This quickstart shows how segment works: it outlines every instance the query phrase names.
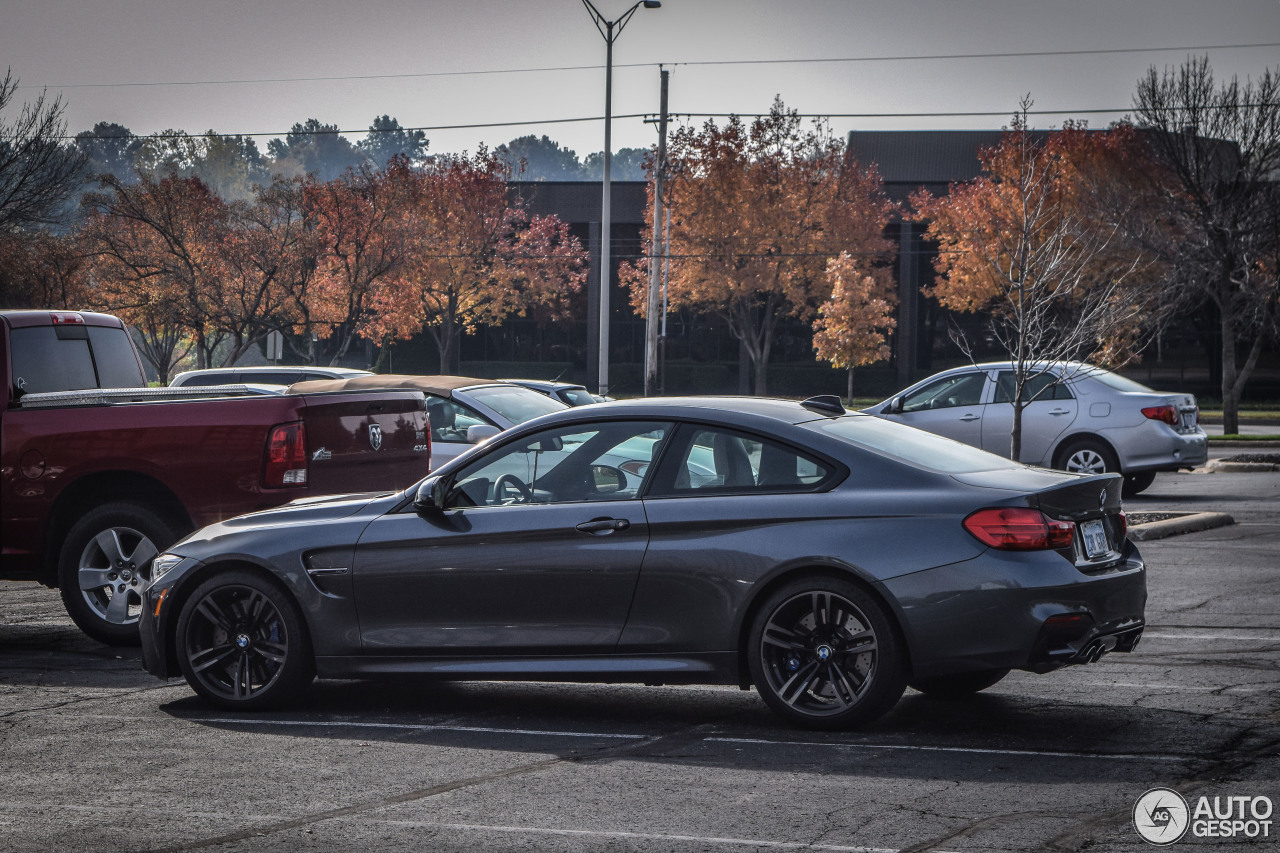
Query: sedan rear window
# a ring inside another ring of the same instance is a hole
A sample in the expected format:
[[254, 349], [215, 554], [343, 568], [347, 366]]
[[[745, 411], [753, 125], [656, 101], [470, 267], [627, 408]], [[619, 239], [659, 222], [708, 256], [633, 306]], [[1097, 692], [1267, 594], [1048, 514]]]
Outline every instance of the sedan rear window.
[[464, 389], [467, 395], [488, 407], [515, 425], [545, 414], [565, 410], [565, 404], [549, 397], [519, 386], [494, 385]]
[[871, 416], [851, 416], [809, 422], [801, 425], [823, 432], [860, 447], [872, 450], [921, 468], [951, 474], [1022, 468], [1021, 464], [953, 440], [898, 423]]

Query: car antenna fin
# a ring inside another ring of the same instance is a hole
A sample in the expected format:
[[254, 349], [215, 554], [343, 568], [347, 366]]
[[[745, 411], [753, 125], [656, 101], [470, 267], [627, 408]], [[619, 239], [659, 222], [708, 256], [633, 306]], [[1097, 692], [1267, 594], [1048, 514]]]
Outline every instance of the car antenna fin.
[[808, 398], [800, 404], [805, 408], [832, 415], [845, 415], [847, 411], [838, 396], [832, 395], [819, 395]]

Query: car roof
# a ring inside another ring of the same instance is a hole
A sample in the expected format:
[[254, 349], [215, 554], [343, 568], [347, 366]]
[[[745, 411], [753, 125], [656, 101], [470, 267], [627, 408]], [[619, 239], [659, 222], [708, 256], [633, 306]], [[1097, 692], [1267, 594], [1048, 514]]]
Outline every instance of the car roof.
[[[738, 421], [745, 425], [754, 420], [765, 418], [792, 424], [804, 423], [826, 417], [833, 417], [836, 413], [805, 407], [800, 401], [771, 398], [731, 396], [689, 396], [685, 397], [657, 397], [610, 401], [566, 410], [578, 418], [589, 419], [605, 416], [668, 417], [679, 417], [696, 420], [704, 418], [726, 423]], [[850, 410], [839, 415], [859, 415], [854, 411]], [[565, 413], [556, 412], [555, 417], [566, 417]]]
[[496, 381], [523, 386], [524, 387], [557, 391], [561, 390], [578, 389], [586, 390], [584, 385], [577, 383], [570, 383], [551, 380], [517, 379], [505, 378]]
[[412, 389], [447, 397], [455, 390], [486, 385], [500, 385], [509, 384], [494, 380], [448, 375], [368, 374], [346, 379], [312, 380], [296, 383], [290, 387], [290, 394], [300, 394], [355, 390]]

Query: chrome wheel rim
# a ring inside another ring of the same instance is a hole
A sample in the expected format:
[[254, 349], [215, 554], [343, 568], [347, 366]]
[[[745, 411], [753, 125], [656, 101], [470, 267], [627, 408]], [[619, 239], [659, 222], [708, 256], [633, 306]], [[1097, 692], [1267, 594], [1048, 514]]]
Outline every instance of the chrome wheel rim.
[[759, 653], [768, 688], [778, 699], [797, 712], [812, 716], [829, 716], [849, 711], [865, 697], [875, 678], [879, 653], [877, 636], [864, 612], [846, 598], [827, 591], [812, 591], [793, 596], [776, 608], [762, 631]]
[[1066, 467], [1067, 471], [1072, 472], [1093, 474], [1100, 473], [1106, 473], [1106, 463], [1104, 458], [1094, 450], [1086, 448], [1077, 451], [1069, 457]]
[[211, 591], [192, 604], [193, 608], [184, 639], [184, 655], [194, 677], [212, 693], [229, 700], [248, 700], [268, 690], [279, 678], [288, 658], [289, 637], [282, 613], [263, 591], [244, 585], [228, 585]]
[[89, 541], [80, 555], [77, 572], [78, 587], [85, 602], [97, 617], [110, 624], [121, 625], [137, 624], [141, 611], [141, 593], [150, 577], [151, 564], [159, 549], [143, 532], [127, 527], [114, 527], [103, 531]]

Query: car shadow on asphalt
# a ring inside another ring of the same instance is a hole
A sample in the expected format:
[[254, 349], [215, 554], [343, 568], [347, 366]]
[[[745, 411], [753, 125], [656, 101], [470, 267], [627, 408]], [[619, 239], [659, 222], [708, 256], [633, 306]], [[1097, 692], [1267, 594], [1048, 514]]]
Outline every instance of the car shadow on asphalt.
[[[221, 712], [194, 696], [161, 705], [162, 712], [201, 726], [281, 737], [395, 743], [555, 755], [566, 761], [641, 760], [727, 768], [758, 762], [774, 770], [920, 778], [943, 772], [963, 780], [1060, 781], [1064, 772], [1140, 781], [1209, 765], [1235, 730], [1224, 724], [1221, 731], [1196, 714], [993, 692], [950, 702], [909, 692], [892, 712], [870, 726], [851, 732], [818, 732], [789, 727], [770, 712], [754, 693], [730, 688], [653, 688], [613, 685], [398, 681], [394, 682], [317, 682], [301, 705], [264, 713]], [[1195, 731], [1184, 743], [1172, 733]]]

